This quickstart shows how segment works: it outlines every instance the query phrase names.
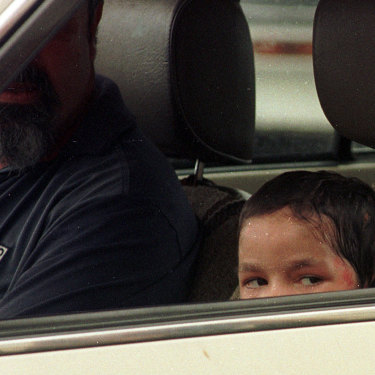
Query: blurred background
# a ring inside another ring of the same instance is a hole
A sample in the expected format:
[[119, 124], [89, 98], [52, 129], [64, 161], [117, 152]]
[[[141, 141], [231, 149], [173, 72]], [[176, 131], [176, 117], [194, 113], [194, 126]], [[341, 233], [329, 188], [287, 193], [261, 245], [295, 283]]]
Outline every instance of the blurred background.
[[256, 133], [254, 161], [268, 161], [274, 159], [278, 161], [287, 160], [316, 159], [319, 155], [323, 157], [331, 151], [334, 140], [334, 131], [326, 119], [321, 109], [315, 88], [313, 73], [312, 54], [312, 32], [314, 15], [318, 0], [241, 0], [241, 5], [248, 21], [253, 42], [255, 55], [256, 83]]

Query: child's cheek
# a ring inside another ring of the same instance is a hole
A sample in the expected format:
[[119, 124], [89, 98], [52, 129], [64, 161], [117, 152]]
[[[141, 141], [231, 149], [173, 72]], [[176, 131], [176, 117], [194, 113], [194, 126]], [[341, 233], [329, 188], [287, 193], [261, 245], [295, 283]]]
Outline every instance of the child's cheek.
[[337, 273], [337, 275], [341, 275], [340, 279], [341, 278], [346, 289], [351, 289], [358, 288], [358, 283], [356, 275], [352, 267], [345, 263], [342, 259], [338, 258], [339, 259], [335, 259], [335, 270]]
[[347, 267], [346, 266], [343, 272], [343, 279], [347, 286], [350, 287], [357, 286], [357, 282], [355, 281], [353, 277], [353, 273], [352, 270]]

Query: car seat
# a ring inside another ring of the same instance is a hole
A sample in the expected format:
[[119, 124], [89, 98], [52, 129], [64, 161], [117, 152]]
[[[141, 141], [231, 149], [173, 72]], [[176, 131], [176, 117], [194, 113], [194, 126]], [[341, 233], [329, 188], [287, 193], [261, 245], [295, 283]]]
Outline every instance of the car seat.
[[203, 239], [201, 249], [197, 259], [195, 275], [191, 289], [190, 301], [228, 300], [237, 284], [236, 268], [237, 264], [237, 226], [239, 213], [246, 197], [234, 189], [218, 186], [203, 178], [203, 163], [214, 162], [250, 162], [255, 119], [255, 95], [253, 52], [247, 21], [237, 0], [111, 0], [105, 3], [105, 10], [98, 36], [97, 72], [112, 78], [119, 86], [127, 106], [135, 115], [140, 128], [161, 150], [168, 158], [197, 160], [195, 174], [183, 181], [184, 189], [203, 228]]
[[375, 49], [373, 45], [375, 38], [375, 2], [371, 0], [321, 0], [317, 7], [314, 21], [313, 44], [313, 57], [316, 88], [323, 111], [334, 128], [344, 137], [374, 148], [375, 144], [375, 107], [374, 103], [375, 93]]

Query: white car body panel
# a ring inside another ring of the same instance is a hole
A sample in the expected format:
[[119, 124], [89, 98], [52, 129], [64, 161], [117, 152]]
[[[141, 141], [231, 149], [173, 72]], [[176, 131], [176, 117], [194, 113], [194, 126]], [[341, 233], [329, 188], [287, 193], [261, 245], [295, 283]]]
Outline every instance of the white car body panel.
[[341, 374], [339, 375], [370, 374], [374, 371], [375, 345], [371, 344], [375, 335], [375, 322], [358, 323], [311, 327], [193, 338], [101, 347], [0, 357], [0, 367], [3, 373], [37, 375], [45, 374], [64, 375], [86, 374], [95, 375], [173, 375], [209, 374], [222, 375], [234, 374], [239, 375], [274, 375], [279, 374], [292, 375]]

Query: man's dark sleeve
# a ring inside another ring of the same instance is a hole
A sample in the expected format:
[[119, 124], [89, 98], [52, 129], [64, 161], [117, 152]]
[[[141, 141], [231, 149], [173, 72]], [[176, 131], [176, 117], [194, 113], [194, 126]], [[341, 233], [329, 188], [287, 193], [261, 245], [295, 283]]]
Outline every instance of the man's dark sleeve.
[[190, 241], [180, 237], [175, 230], [173, 224], [151, 200], [130, 200], [120, 195], [93, 200], [87, 199], [77, 203], [63, 214], [46, 225], [46, 229], [33, 252], [17, 271], [12, 283], [0, 303], [0, 315], [1, 319], [14, 317], [115, 309], [127, 307], [156, 305], [182, 302], [186, 296], [191, 266], [194, 258], [194, 245], [188, 250], [182, 248], [181, 243]]

